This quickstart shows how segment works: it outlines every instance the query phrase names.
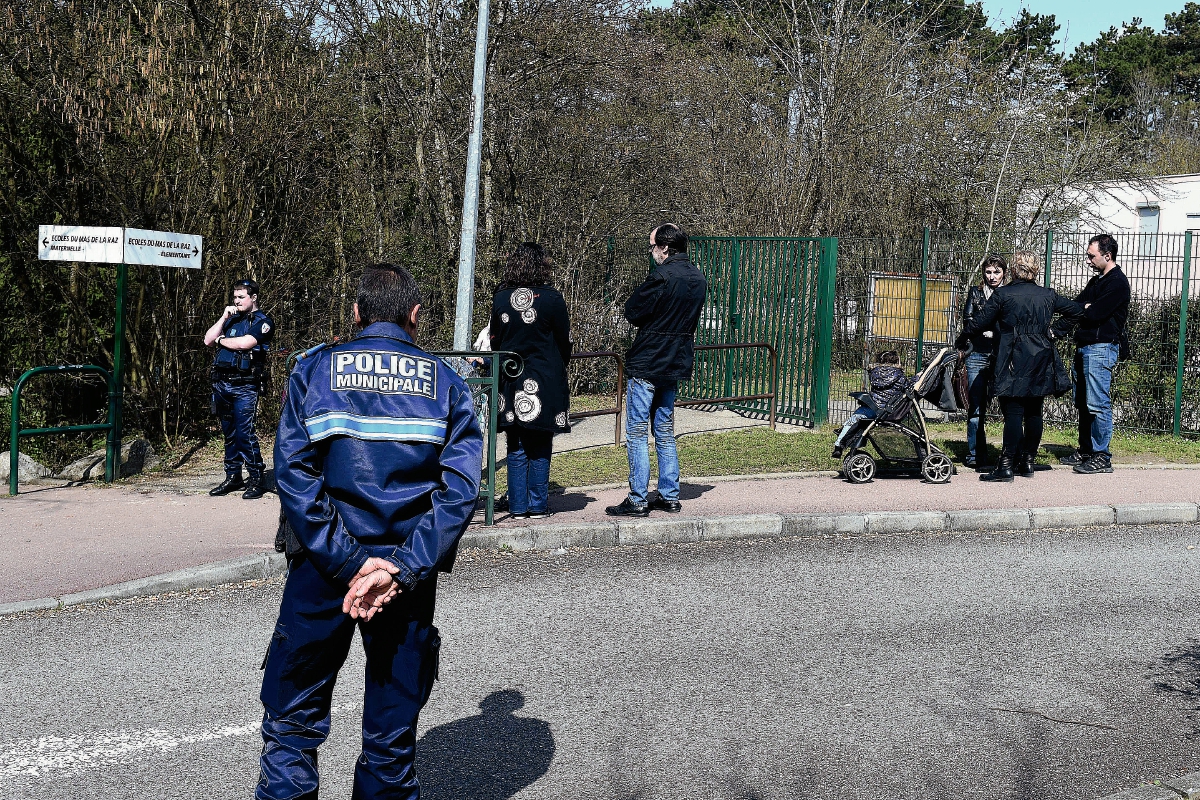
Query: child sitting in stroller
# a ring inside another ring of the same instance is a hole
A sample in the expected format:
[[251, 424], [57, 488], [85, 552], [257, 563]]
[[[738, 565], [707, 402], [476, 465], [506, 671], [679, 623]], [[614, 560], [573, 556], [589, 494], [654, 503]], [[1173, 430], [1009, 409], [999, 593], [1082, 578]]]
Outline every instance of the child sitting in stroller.
[[[898, 352], [891, 350], [879, 353], [868, 373], [870, 392], [876, 408], [883, 409], [888, 407], [913, 384], [900, 367], [900, 358]], [[862, 405], [846, 420], [834, 444], [831, 458], [838, 459], [842, 457], [845, 440], [858, 423], [876, 418], [876, 411], [867, 405]]]

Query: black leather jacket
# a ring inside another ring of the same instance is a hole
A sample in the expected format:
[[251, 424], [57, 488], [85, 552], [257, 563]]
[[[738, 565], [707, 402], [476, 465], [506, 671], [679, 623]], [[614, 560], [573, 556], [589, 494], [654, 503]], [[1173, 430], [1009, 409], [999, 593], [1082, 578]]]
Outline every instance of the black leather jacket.
[[[968, 289], [966, 302], [963, 314], [963, 327], [965, 331], [978, 316], [985, 304], [986, 300], [983, 288], [978, 284], [974, 284]], [[998, 338], [996, 334], [996, 326], [994, 325], [987, 329], [993, 335], [990, 337], [983, 336], [983, 332], [969, 337], [972, 352], [994, 355]]]

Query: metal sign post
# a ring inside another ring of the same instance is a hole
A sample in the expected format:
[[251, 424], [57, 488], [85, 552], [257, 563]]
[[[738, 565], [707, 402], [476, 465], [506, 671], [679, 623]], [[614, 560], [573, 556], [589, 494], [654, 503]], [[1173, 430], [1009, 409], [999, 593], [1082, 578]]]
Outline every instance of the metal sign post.
[[110, 483], [118, 477], [120, 468], [121, 432], [123, 409], [123, 378], [125, 322], [125, 306], [127, 286], [127, 265], [123, 263], [117, 265], [116, 314], [114, 329], [113, 364], [109, 389], [109, 398], [111, 426], [106, 449], [105, 472], [105, 481]]

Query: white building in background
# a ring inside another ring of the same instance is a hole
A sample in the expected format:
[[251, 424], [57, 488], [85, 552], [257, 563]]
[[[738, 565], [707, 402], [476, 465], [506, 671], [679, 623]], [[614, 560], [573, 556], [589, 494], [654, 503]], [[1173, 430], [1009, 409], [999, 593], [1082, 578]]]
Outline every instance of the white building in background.
[[1184, 243], [1184, 232], [1191, 230], [1194, 237], [1189, 295], [1196, 296], [1200, 288], [1200, 277], [1196, 273], [1200, 250], [1200, 190], [1200, 173], [1151, 178], [1139, 183], [1122, 181], [1099, 184], [1089, 192], [1090, 200], [1081, 203], [1085, 208], [1075, 233], [1064, 229], [1061, 252], [1082, 255], [1088, 233], [1109, 232], [1117, 238], [1119, 249], [1118, 261], [1129, 278], [1135, 296], [1163, 299], [1178, 295], [1182, 287]]
[[1200, 173], [1152, 178], [1154, 188], [1136, 187], [1126, 182], [1116, 182], [1101, 184], [1094, 196], [1097, 205], [1090, 210], [1097, 219], [1107, 224], [1113, 233], [1143, 234], [1182, 233], [1188, 230], [1200, 231]]

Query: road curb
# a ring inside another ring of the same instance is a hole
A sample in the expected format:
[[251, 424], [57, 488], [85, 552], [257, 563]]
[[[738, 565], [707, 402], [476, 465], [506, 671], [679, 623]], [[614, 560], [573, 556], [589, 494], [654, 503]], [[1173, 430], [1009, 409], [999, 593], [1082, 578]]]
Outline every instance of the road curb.
[[50, 597], [4, 604], [0, 604], [0, 617], [23, 612], [51, 610], [68, 606], [197, 589], [250, 580], [261, 580], [286, 572], [286, 561], [283, 554], [271, 552], [244, 556], [228, 560], [179, 570], [95, 589], [66, 594], [60, 597]]
[[1200, 771], [1175, 778], [1163, 779], [1152, 784], [1146, 784], [1102, 797], [1098, 800], [1200, 800]]
[[[517, 552], [550, 552], [566, 548], [591, 548], [789, 537], [882, 535], [907, 533], [1009, 531], [1113, 525], [1191, 524], [1200, 520], [1200, 506], [1194, 503], [1150, 503], [1121, 505], [1008, 509], [976, 509], [941, 511], [901, 511], [813, 514], [759, 514], [702, 518], [658, 517], [593, 522], [557, 523], [469, 532], [460, 541], [460, 549]], [[0, 604], [0, 616], [55, 609], [74, 605], [204, 588], [249, 580], [260, 580], [283, 574], [287, 567], [284, 555], [272, 551], [184, 569], [96, 589], [53, 597]]]
[[[709, 476], [689, 476], [680, 480], [681, 485], [707, 485], [734, 482], [818, 478], [839, 478], [843, 474], [838, 470], [807, 470], [805, 471], [757, 473]], [[1147, 464], [1113, 464], [1114, 470], [1157, 471], [1200, 470], [1200, 464], [1151, 463]], [[608, 483], [566, 487], [557, 487], [550, 490], [551, 496], [626, 488], [627, 482]], [[1073, 471], [1072, 465], [1052, 464], [1038, 465], [1039, 470]]]
[[1005, 509], [973, 509], [942, 511], [892, 511], [816, 514], [764, 514], [701, 518], [652, 517], [583, 523], [546, 524], [507, 528], [468, 534], [461, 540], [460, 549], [500, 550], [515, 552], [546, 551], [572, 547], [598, 547], [786, 537], [878, 535], [905, 533], [1005, 531], [1114, 525], [1143, 525], [1188, 523], [1200, 521], [1200, 507], [1195, 503], [1160, 503]]

